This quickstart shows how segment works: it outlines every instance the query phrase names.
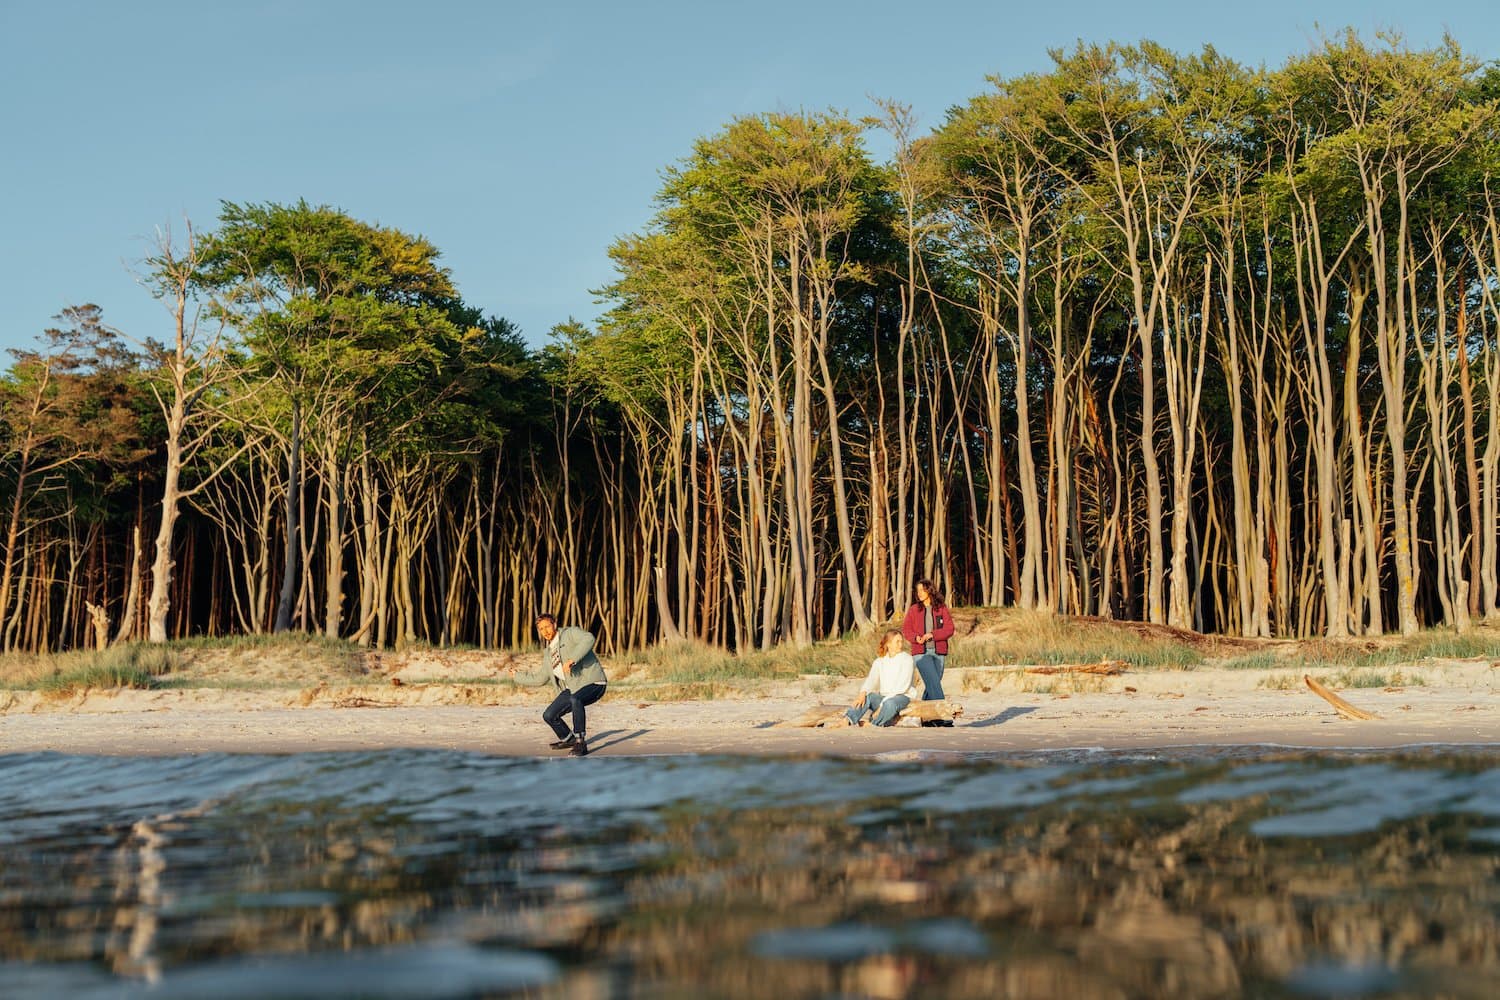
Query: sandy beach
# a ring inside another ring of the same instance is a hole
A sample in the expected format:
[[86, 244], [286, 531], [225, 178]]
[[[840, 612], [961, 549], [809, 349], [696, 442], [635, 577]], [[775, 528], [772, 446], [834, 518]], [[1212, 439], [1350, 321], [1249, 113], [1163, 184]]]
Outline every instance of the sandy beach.
[[[1350, 702], [1381, 717], [1371, 721], [1347, 721], [1305, 687], [1267, 688], [1263, 671], [1209, 669], [1143, 671], [1089, 680], [1088, 690], [1014, 690], [1016, 672], [951, 671], [950, 700], [963, 707], [954, 728], [803, 728], [786, 725], [816, 705], [846, 703], [858, 682], [825, 678], [769, 684], [740, 696], [703, 701], [645, 701], [633, 695], [631, 682], [617, 683], [590, 715], [591, 749], [598, 756], [702, 753], [875, 755], [911, 752], [1008, 753], [1074, 748], [1137, 749], [1262, 745], [1316, 748], [1386, 748], [1438, 744], [1500, 747], [1500, 669], [1488, 662], [1455, 661], [1420, 666], [1420, 684], [1342, 691]], [[276, 690], [94, 690], [59, 698], [32, 692], [0, 692], [0, 753], [54, 752], [91, 754], [282, 753], [407, 748], [436, 748], [515, 756], [549, 756], [549, 732], [539, 718], [546, 695], [503, 685], [405, 683]]]

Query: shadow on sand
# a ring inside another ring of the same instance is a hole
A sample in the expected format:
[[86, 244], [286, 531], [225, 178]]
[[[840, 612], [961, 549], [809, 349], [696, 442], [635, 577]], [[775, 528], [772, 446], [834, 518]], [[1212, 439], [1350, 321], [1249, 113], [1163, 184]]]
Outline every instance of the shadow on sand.
[[967, 725], [974, 727], [989, 727], [1002, 725], [1014, 719], [1038, 710], [1036, 706], [1013, 706], [996, 715], [989, 718], [975, 721]]
[[639, 729], [633, 732], [627, 733], [623, 730], [609, 730], [590, 737], [589, 741], [589, 750], [591, 754], [607, 748], [613, 747], [651, 732], [649, 729]]

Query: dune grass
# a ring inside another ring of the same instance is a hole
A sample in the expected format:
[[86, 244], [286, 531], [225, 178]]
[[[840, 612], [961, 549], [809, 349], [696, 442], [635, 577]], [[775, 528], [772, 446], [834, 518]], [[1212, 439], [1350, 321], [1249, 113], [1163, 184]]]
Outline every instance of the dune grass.
[[[1425, 686], [1426, 681], [1420, 673], [1398, 670], [1383, 670], [1366, 667], [1351, 667], [1330, 671], [1315, 672], [1308, 674], [1331, 690], [1402, 688]], [[1260, 680], [1257, 686], [1263, 689], [1278, 690], [1292, 690], [1304, 687], [1303, 672], [1291, 673], [1274, 673]]]
[[[1500, 630], [1482, 629], [1463, 637], [1447, 630], [1431, 630], [1412, 637], [1282, 642], [1230, 656], [1218, 656], [1215, 640], [1125, 623], [1071, 618], [1015, 609], [961, 608], [954, 611], [960, 627], [947, 662], [949, 668], [1082, 664], [1116, 659], [1137, 670], [1179, 670], [1203, 667], [1270, 672], [1262, 687], [1300, 686], [1302, 672], [1312, 672], [1334, 687], [1420, 686], [1422, 663], [1433, 660], [1500, 659]], [[131, 643], [100, 652], [82, 651], [39, 656], [16, 654], [0, 657], [0, 687], [67, 693], [90, 687], [269, 689], [339, 683], [384, 682], [384, 673], [367, 669], [367, 651], [348, 641], [301, 633], [191, 638], [158, 645]], [[697, 642], [665, 644], [605, 657], [612, 679], [627, 682], [644, 699], [712, 698], [753, 693], [761, 683], [825, 678], [829, 686], [864, 675], [876, 653], [877, 636], [893, 623], [882, 623], [873, 635], [850, 634], [801, 648], [786, 645], [738, 653]], [[504, 683], [486, 675], [451, 683]]]
[[[1133, 626], [1012, 609], [964, 609], [954, 611], [959, 621], [979, 619], [977, 628], [954, 639], [946, 666], [956, 668], [1081, 664], [1117, 659], [1138, 670], [1184, 670], [1207, 666], [1236, 670], [1292, 672], [1261, 680], [1261, 687], [1300, 686], [1302, 672], [1314, 672], [1332, 687], [1391, 687], [1423, 685], [1419, 665], [1430, 659], [1500, 658], [1500, 634], [1484, 632], [1461, 636], [1446, 630], [1431, 630], [1412, 637], [1338, 641], [1317, 640], [1277, 643], [1274, 648], [1217, 657], [1211, 637], [1197, 643]], [[676, 697], [720, 697], [749, 681], [786, 680], [822, 675], [832, 679], [863, 676], [875, 654], [875, 636], [849, 635], [800, 649], [787, 646], [738, 654], [696, 642], [662, 645], [609, 658], [611, 672], [639, 672], [638, 683], [677, 692]], [[1029, 680], [1017, 683], [1041, 693], [1077, 684], [1076, 680]], [[1380, 669], [1405, 665], [1405, 670]]]
[[1267, 670], [1285, 667], [1287, 662], [1286, 658], [1274, 652], [1267, 651], [1238, 656], [1220, 661], [1215, 665], [1223, 669], [1236, 670]]
[[357, 682], [365, 673], [363, 649], [354, 643], [317, 634], [287, 632], [277, 635], [268, 634], [215, 637], [196, 637], [167, 644], [181, 654], [182, 662], [171, 674], [172, 685], [183, 687], [220, 687], [231, 685], [266, 687], [302, 686], [319, 682]]
[[[1302, 685], [1302, 673], [1310, 673], [1329, 686], [1359, 688], [1417, 686], [1425, 684], [1419, 669], [1436, 661], [1467, 660], [1500, 660], [1500, 635], [1488, 630], [1461, 636], [1447, 629], [1433, 629], [1408, 637], [1339, 640], [1311, 639], [1283, 645], [1277, 650], [1252, 653], [1216, 662], [1217, 667], [1240, 670], [1291, 670], [1295, 673], [1263, 680], [1260, 686], [1284, 689]], [[1407, 670], [1381, 670], [1392, 667], [1407, 667]]]
[[130, 643], [98, 651], [63, 654], [53, 658], [50, 671], [41, 663], [32, 666], [29, 677], [16, 686], [29, 688], [53, 695], [66, 695], [90, 688], [122, 688], [147, 689], [160, 686], [162, 677], [181, 663], [181, 656], [177, 651], [166, 646], [141, 643]]
[[340, 654], [358, 654], [362, 648], [346, 639], [331, 639], [320, 633], [286, 632], [278, 634], [265, 633], [249, 635], [197, 636], [171, 641], [164, 646], [182, 650], [225, 650], [236, 651], [259, 650], [274, 650], [283, 651], [290, 647], [294, 647]]
[[1500, 635], [1487, 631], [1460, 635], [1447, 629], [1433, 629], [1407, 637], [1394, 637], [1373, 641], [1336, 642], [1325, 640], [1311, 640], [1297, 646], [1297, 655], [1300, 661], [1335, 667], [1375, 667], [1396, 664], [1411, 664], [1426, 660], [1500, 659]]
[[663, 644], [611, 657], [611, 669], [627, 672], [633, 668], [645, 672], [653, 682], [675, 685], [719, 684], [737, 680], [794, 680], [806, 675], [845, 677], [865, 674], [874, 654], [874, 639], [850, 636], [839, 640], [818, 643], [805, 648], [781, 647], [738, 654], [706, 644], [694, 642]]
[[197, 637], [160, 644], [133, 642], [110, 647], [101, 651], [83, 650], [41, 655], [14, 654], [0, 658], [0, 687], [65, 694], [89, 688], [189, 688], [196, 687], [253, 689], [312, 683], [322, 680], [351, 680], [363, 675], [362, 650], [349, 642], [304, 634], [285, 634], [276, 636]]
[[1076, 694], [1106, 694], [1112, 689], [1104, 676], [1072, 673], [1039, 676], [1018, 672], [1017, 688], [1019, 692], [1030, 694], [1046, 694], [1058, 697], [1066, 697]]
[[[948, 668], [1007, 665], [1050, 665], [1120, 660], [1137, 667], [1183, 670], [1204, 662], [1201, 654], [1187, 644], [1173, 639], [1144, 637], [1126, 629], [1098, 623], [1084, 623], [1039, 612], [992, 609], [959, 609], [954, 616], [961, 619], [981, 618], [983, 629], [953, 639]], [[878, 627], [873, 635], [850, 634], [802, 648], [786, 645], [738, 654], [695, 641], [659, 645], [610, 657], [612, 670], [627, 673], [633, 669], [647, 675], [652, 683], [682, 686], [725, 684], [748, 680], [788, 680], [820, 675], [838, 679], [865, 675], [876, 652], [876, 642], [889, 624]]]
[[1170, 637], [1149, 637], [1115, 624], [1082, 620], [1035, 611], [983, 609], [955, 611], [958, 618], [977, 613], [983, 615], [981, 628], [974, 634], [954, 642], [947, 666], [962, 667], [1020, 664], [1045, 665], [1094, 663], [1106, 660], [1118, 660], [1139, 668], [1186, 669], [1203, 663], [1203, 653], [1186, 643]]

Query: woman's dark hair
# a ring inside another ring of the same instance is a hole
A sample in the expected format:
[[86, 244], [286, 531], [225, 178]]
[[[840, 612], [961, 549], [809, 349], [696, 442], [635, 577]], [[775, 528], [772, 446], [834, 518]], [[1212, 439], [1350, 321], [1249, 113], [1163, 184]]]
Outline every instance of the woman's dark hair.
[[943, 594], [932, 580], [924, 578], [917, 581], [913, 594], [913, 603], [918, 605], [922, 602], [915, 588], [923, 588], [928, 592], [933, 606], [945, 606]]

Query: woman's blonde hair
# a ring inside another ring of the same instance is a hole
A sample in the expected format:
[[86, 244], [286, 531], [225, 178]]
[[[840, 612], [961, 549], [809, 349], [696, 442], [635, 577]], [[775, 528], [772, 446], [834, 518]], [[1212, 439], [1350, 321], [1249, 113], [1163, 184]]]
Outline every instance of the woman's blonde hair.
[[882, 634], [877, 650], [878, 655], [882, 656], [887, 655], [887, 649], [893, 639], [899, 640], [905, 646], [905, 639], [901, 631], [897, 629], [889, 629]]

